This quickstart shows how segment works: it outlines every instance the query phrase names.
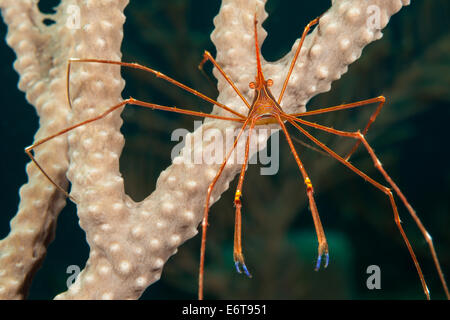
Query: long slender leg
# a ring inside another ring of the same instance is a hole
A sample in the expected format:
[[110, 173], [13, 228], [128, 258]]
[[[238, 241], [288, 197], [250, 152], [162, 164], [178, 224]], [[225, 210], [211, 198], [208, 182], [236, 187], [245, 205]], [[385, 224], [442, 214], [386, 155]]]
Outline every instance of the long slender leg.
[[194, 116], [206, 117], [237, 122], [243, 122], [243, 119], [225, 117], [189, 110], [181, 109], [173, 107], [163, 106], [155, 104], [149, 103], [135, 99], [130, 97], [130, 98], [123, 101], [111, 107], [105, 111], [101, 114], [93, 118], [86, 120], [62, 130], [52, 135], [37, 141], [33, 144], [25, 148], [25, 151], [30, 158], [35, 164], [38, 168], [54, 186], [61, 190], [63, 193], [75, 202], [75, 200], [47, 174], [40, 164], [36, 160], [31, 151], [35, 148], [44, 143], [54, 138], [70, 131], [81, 126], [98, 120], [103, 118], [115, 110], [119, 109], [127, 104], [132, 105], [136, 105], [148, 108], [153, 109], [168, 111], [178, 113], [186, 114]]
[[249, 109], [251, 109], [251, 107], [249, 103], [235, 85], [231, 79], [220, 66], [215, 60], [209, 52], [205, 50], [203, 57], [203, 59], [198, 66], [200, 70], [203, 70], [203, 65], [209, 60], [218, 70], [232, 87]]
[[307, 26], [304, 29], [303, 33], [296, 51], [293, 58], [287, 75], [285, 80], [283, 84], [283, 86], [277, 101], [279, 105], [280, 104], [282, 99], [288, 83], [294, 67], [302, 46], [305, 38], [311, 27], [318, 23], [320, 18], [321, 17], [317, 17], [317, 18], [309, 22]]
[[434, 263], [444, 290], [448, 299], [450, 299], [450, 295], [448, 289], [432, 240], [430, 236], [412, 207], [398, 187], [382, 167], [381, 163], [364, 137], [360, 132], [346, 132], [326, 127], [299, 119], [292, 118], [292, 119], [287, 118], [287, 120], [297, 128], [305, 135], [319, 146], [325, 150], [336, 159], [345, 165], [379, 189], [388, 195], [393, 208], [395, 221], [406, 244], [416, 267], [418, 273], [425, 293], [428, 299], [430, 298], [428, 289], [425, 282], [422, 272], [414, 252], [404, 231], [401, 225], [398, 213], [391, 190], [379, 184], [356, 168], [347, 161], [339, 156], [311, 135], [296, 123], [294, 121], [331, 133], [341, 136], [350, 137], [360, 140], [366, 148], [373, 161], [375, 166], [382, 174], [386, 180], [396, 192], [421, 231], [428, 245], [433, 258]]
[[255, 123], [253, 120], [250, 125], [249, 132], [246, 143], [245, 150], [245, 155], [244, 162], [242, 166], [235, 195], [234, 202], [236, 208], [235, 215], [235, 222], [234, 245], [233, 256], [237, 272], [241, 273], [239, 265], [241, 265], [245, 273], [248, 277], [252, 277], [246, 266], [244, 261], [244, 257], [242, 251], [242, 242], [241, 235], [242, 225], [241, 212], [242, 204], [240, 199], [242, 194], [243, 184], [245, 175], [246, 167], [248, 163], [249, 153], [249, 147], [251, 140], [251, 133], [254, 127]]
[[[362, 132], [363, 135], [366, 135], [371, 124], [375, 121], [382, 108], [383, 107], [385, 102], [385, 98], [384, 97], [380, 97], [380, 99], [379, 103], [377, 107], [370, 117], [368, 122]], [[360, 144], [360, 140], [357, 140], [353, 147], [350, 151], [345, 158], [345, 160], [349, 160], [351, 156], [356, 150]]]
[[66, 83], [67, 95], [69, 104], [71, 108], [69, 85], [69, 78], [71, 66], [72, 63], [80, 62], [89, 63], [97, 63], [117, 65], [138, 69], [154, 74], [156, 77], [161, 78], [181, 88], [182, 89], [191, 93], [206, 101], [216, 105], [221, 108], [235, 115], [244, 120], [246, 117], [223, 104], [187, 86], [164, 74], [160, 72], [144, 66], [137, 63], [129, 63], [117, 61], [97, 59], [69, 59], [67, 72]]
[[358, 131], [356, 132], [346, 132], [326, 127], [305, 121], [306, 120], [296, 119], [297, 121], [318, 129], [342, 136], [351, 137], [362, 142], [369, 154], [376, 168], [395, 191], [416, 223], [424, 237], [428, 245], [434, 261], [435, 267], [438, 272], [441, 283], [448, 299], [450, 299], [450, 294], [434, 247], [431, 237], [423, 225], [420, 219], [402, 192], [392, 179], [383, 168], [381, 163], [362, 133]]
[[322, 225], [314, 198], [314, 191], [312, 183], [293, 145], [292, 141], [288, 132], [283, 122], [280, 118], [277, 118], [280, 125], [285, 135], [292, 153], [297, 163], [303, 177], [306, 186], [306, 190], [315, 227], [319, 245], [318, 246], [318, 258], [315, 270], [317, 271], [320, 268], [322, 256], [325, 255], [325, 259], [326, 259], [324, 267], [326, 268], [328, 266], [329, 258], [328, 246], [324, 231]]
[[[378, 106], [372, 114], [368, 122], [365, 127], [362, 131], [362, 134], [365, 135], [369, 129], [371, 125], [376, 119], [381, 110], [384, 105], [385, 101], [385, 96], [380, 96], [375, 98], [374, 98], [336, 106], [314, 110], [302, 113], [290, 114], [290, 116], [297, 117], [301, 117], [320, 114], [331, 112], [363, 106], [370, 105], [370, 104], [378, 102]], [[357, 149], [361, 142], [358, 140], [354, 145], [347, 155], [345, 156], [345, 160], [349, 160], [351, 156]]]
[[402, 201], [406, 207], [408, 211], [416, 223], [424, 237], [428, 245], [433, 258], [433, 260], [439, 276], [447, 298], [450, 300], [450, 293], [441, 268], [431, 237], [418, 216], [404, 195], [396, 184], [383, 168], [380, 161], [367, 141], [362, 133], [357, 132], [358, 138], [362, 143], [365, 147], [370, 155], [375, 166], [381, 173], [385, 179], [391, 186], [395, 191]]
[[329, 157], [331, 156], [327, 153], [301, 140], [294, 136], [295, 137], [291, 137], [291, 140], [292, 138], [294, 142], [296, 142], [309, 149], [319, 153], [325, 156]]
[[214, 90], [218, 91], [216, 83], [212, 80], [211, 76], [208, 75], [205, 71], [203, 67], [203, 64], [200, 63], [198, 66], [198, 68], [201, 74], [203, 75], [210, 85]]
[[219, 169], [216, 175], [210, 184], [208, 188], [207, 193], [204, 210], [204, 214], [202, 222], [202, 235], [200, 257], [199, 276], [199, 280], [198, 299], [203, 300], [204, 274], [205, 249], [206, 247], [206, 236], [208, 221], [209, 205], [212, 192], [218, 180], [222, 173], [229, 158], [236, 147], [238, 141], [245, 129], [247, 125], [250, 120], [248, 117], [245, 121], [236, 138], [231, 149], [226, 156]]

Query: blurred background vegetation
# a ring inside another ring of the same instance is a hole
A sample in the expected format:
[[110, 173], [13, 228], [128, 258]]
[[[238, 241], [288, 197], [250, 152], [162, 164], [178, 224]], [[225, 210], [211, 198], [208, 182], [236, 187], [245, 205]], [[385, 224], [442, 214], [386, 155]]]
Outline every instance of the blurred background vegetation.
[[[330, 266], [325, 270], [314, 272], [317, 250], [317, 242], [301, 176], [285, 141], [280, 139], [280, 170], [276, 176], [260, 176], [258, 165], [251, 165], [246, 176], [243, 200], [243, 242], [247, 265], [254, 276], [252, 280], [235, 272], [232, 257], [232, 246], [234, 217], [233, 198], [236, 181], [212, 208], [208, 235], [205, 294], [209, 299], [423, 299], [424, 295], [412, 261], [394, 222], [387, 197], [334, 160], [297, 143], [297, 148], [315, 186], [317, 203], [330, 247]], [[450, 3], [446, 0], [415, 0], [392, 18], [381, 39], [365, 48], [361, 58], [349, 67], [349, 71], [333, 84], [330, 92], [321, 94], [310, 101], [308, 110], [385, 95], [388, 102], [367, 136], [388, 172], [402, 189], [433, 237], [444, 272], [450, 278], [450, 183], [448, 129], [450, 98]], [[127, 7], [123, 46], [123, 60], [147, 65], [215, 98], [218, 92], [197, 70], [204, 49], [216, 53], [209, 36], [214, 27], [212, 21], [220, 6], [220, 1], [201, 0], [143, 1], [133, 0]], [[4, 207], [0, 216], [0, 238], [9, 232], [9, 221], [15, 214], [19, 202], [18, 189], [27, 179], [24, 168], [28, 160], [22, 149], [31, 143], [39, 122], [34, 109], [26, 103], [23, 93], [17, 90], [18, 77], [13, 69], [14, 53], [3, 41], [0, 45], [2, 84], [0, 88], [3, 114], [0, 119], [2, 140], [1, 199]], [[167, 113], [129, 108], [123, 112], [126, 143], [120, 162], [127, 193], [138, 202], [142, 200], [154, 189], [158, 174], [170, 164], [170, 151], [177, 142], [170, 142], [171, 132], [177, 128], [193, 129], [193, 118]], [[66, 288], [66, 268], [70, 265], [84, 266], [89, 251], [83, 231], [79, 228], [75, 205], [69, 204], [60, 215], [55, 241], [49, 247], [48, 255], [31, 288], [30, 299], [49, 299]], [[270, 0], [266, 7], [270, 17], [263, 24], [269, 34], [261, 49], [265, 59], [273, 62], [287, 53], [308, 22], [329, 8], [330, 1], [292, 1]], [[196, 299], [197, 289], [200, 235], [183, 244], [165, 266], [161, 280], [148, 288], [141, 299]], [[123, 70], [127, 85], [123, 95], [166, 105], [193, 106], [198, 110], [209, 111], [211, 106], [148, 74]], [[440, 299], [444, 297], [427, 245], [405, 208], [398, 202], [403, 225], [419, 259], [433, 298]], [[362, 129], [375, 106], [314, 117], [314, 121], [342, 129]], [[355, 165], [379, 181], [383, 181], [361, 147], [352, 160]], [[348, 150], [351, 141], [312, 131], [320, 139], [341, 154]], [[377, 264], [381, 269], [381, 290], [368, 290], [366, 268]], [[40, 1], [41, 11], [50, 12], [56, 1]], [[290, 131], [301, 141], [307, 141], [294, 130]], [[6, 35], [6, 26], [1, 24], [1, 38]]]

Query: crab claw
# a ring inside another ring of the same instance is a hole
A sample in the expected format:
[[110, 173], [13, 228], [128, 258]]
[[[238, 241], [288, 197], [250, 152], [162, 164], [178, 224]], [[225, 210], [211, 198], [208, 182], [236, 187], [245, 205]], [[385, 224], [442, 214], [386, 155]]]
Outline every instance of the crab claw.
[[241, 268], [240, 270], [239, 264], [241, 264], [243, 270], [246, 275], [250, 278], [252, 278], [252, 276], [249, 272], [245, 264], [245, 263], [239, 261], [235, 261], [235, 266], [238, 273], [242, 273]]
[[323, 254], [324, 256], [325, 254], [325, 263], [324, 268], [327, 268], [329, 261], [329, 254], [327, 251], [326, 253], [322, 254], [324, 253], [319, 253], [319, 255], [318, 257], [316, 266], [315, 271], [318, 271], [320, 268]]

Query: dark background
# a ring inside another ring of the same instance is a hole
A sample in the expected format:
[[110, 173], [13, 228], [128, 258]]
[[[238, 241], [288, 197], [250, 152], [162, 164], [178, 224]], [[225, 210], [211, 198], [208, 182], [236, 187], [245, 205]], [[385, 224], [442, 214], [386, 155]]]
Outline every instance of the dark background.
[[[212, 207], [207, 245], [205, 294], [207, 298], [230, 299], [423, 299], [424, 295], [412, 261], [394, 222], [392, 211], [386, 196], [335, 161], [297, 143], [297, 148], [315, 186], [317, 203], [330, 247], [330, 264], [327, 270], [314, 272], [317, 244], [301, 176], [286, 143], [281, 141], [280, 170], [276, 176], [260, 176], [258, 166], [250, 165], [244, 188], [243, 242], [247, 265], [254, 277], [249, 279], [235, 272], [232, 258], [234, 182], [218, 203]], [[450, 180], [448, 140], [450, 69], [450, 3], [446, 0], [425, 1], [417, 0], [392, 17], [382, 39], [366, 47], [361, 58], [349, 67], [349, 72], [333, 84], [330, 92], [319, 95], [309, 102], [308, 110], [385, 95], [388, 102], [367, 136], [387, 170], [406, 195], [432, 236], [445, 274], [450, 275], [450, 223], [449, 208]], [[124, 11], [127, 17], [122, 48], [124, 61], [141, 63], [158, 70], [214, 98], [218, 91], [196, 70], [204, 49], [215, 52], [209, 36], [213, 29], [212, 20], [219, 10], [220, 1], [196, 0], [189, 1], [133, 0]], [[1, 128], [2, 156], [0, 197], [4, 207], [0, 216], [0, 239], [9, 233], [9, 221], [15, 214], [19, 202], [18, 189], [27, 179], [24, 169], [28, 159], [22, 149], [32, 143], [38, 120], [33, 107], [27, 104], [23, 93], [17, 89], [18, 76], [13, 69], [14, 54], [4, 41], [0, 43], [1, 67]], [[177, 128], [193, 129], [192, 117], [130, 108], [123, 112], [126, 145], [120, 161], [127, 193], [137, 201], [143, 200], [154, 188], [159, 173], [170, 164], [170, 151], [177, 142], [170, 142], [170, 133]], [[79, 227], [74, 204], [69, 204], [60, 215], [55, 242], [50, 245], [47, 258], [33, 282], [29, 299], [49, 299], [66, 289], [66, 268], [70, 265], [84, 266], [89, 251], [83, 231]], [[270, 0], [266, 7], [269, 17], [263, 25], [269, 34], [262, 48], [262, 53], [268, 61], [277, 60], [285, 54], [310, 20], [328, 9], [330, 1], [292, 1]], [[196, 299], [200, 240], [199, 235], [181, 246], [165, 267], [161, 279], [145, 292], [143, 299]], [[123, 95], [166, 105], [195, 106], [200, 110], [210, 111], [209, 105], [146, 73], [123, 70], [127, 85]], [[403, 225], [419, 259], [433, 299], [445, 298], [425, 240], [398, 199]], [[314, 117], [314, 121], [341, 129], [354, 130], [363, 127], [373, 107]], [[351, 161], [361, 170], [384, 183], [362, 148]], [[368, 290], [366, 286], [368, 265], [378, 265], [381, 269], [381, 290]], [[312, 131], [317, 137], [342, 154], [349, 148], [349, 141]], [[59, 1], [41, 1], [41, 10], [48, 12]], [[6, 26], [1, 24], [1, 37], [5, 38]], [[303, 141], [301, 135], [291, 129], [292, 135]]]

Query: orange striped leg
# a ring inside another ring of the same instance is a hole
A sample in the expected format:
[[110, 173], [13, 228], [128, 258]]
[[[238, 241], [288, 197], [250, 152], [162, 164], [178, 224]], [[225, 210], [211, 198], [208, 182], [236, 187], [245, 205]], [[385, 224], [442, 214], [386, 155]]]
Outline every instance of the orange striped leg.
[[126, 105], [127, 104], [140, 106], [148, 108], [167, 111], [195, 116], [225, 120], [237, 122], [243, 122], [243, 120], [238, 118], [230, 118], [189, 110], [182, 109], [154, 104], [134, 99], [135, 98], [129, 98], [111, 107], [98, 116], [81, 122], [71, 126], [45, 138], [39, 140], [32, 144], [32, 145], [25, 148], [26, 153], [48, 180], [68, 197], [75, 202], [75, 199], [72, 197], [50, 177], [48, 175], [40, 164], [36, 160], [31, 151], [40, 145], [54, 138], [81, 126], [98, 120], [103, 118], [112, 112]]
[[288, 132], [282, 120], [278, 117], [277, 119], [286, 137], [287, 141], [297, 163], [303, 177], [306, 186], [306, 190], [309, 201], [310, 207], [318, 240], [318, 257], [316, 266], [315, 270], [317, 271], [320, 268], [322, 256], [325, 255], [325, 268], [328, 266], [329, 258], [328, 246], [326, 238], [314, 198], [313, 194], [314, 194], [313, 186], [309, 177], [293, 145], [292, 141]]
[[360, 132], [347, 132], [334, 129], [323, 126], [300, 119], [290, 118], [286, 119], [306, 136], [320, 147], [326, 151], [332, 156], [367, 181], [385, 193], [389, 197], [394, 213], [394, 219], [408, 249], [416, 268], [426, 297], [430, 300], [429, 292], [421, 269], [415, 254], [403, 229], [391, 190], [375, 181], [362, 172], [347, 161], [338, 155], [310, 134], [296, 123], [294, 121], [331, 133], [341, 136], [350, 137], [360, 140], [366, 148], [376, 167], [395, 191], [402, 201], [417, 224], [429, 246], [430, 251], [432, 255], [435, 266], [438, 273], [447, 298], [450, 299], [447, 285], [433, 244], [431, 238], [418, 217], [414, 210], [398, 187], [382, 167], [381, 163], [368, 143]]
[[252, 109], [249, 103], [245, 98], [238, 88], [236, 86], [231, 79], [220, 66], [215, 60], [209, 52], [205, 50], [203, 57], [203, 59], [200, 63], [198, 67], [201, 70], [203, 70], [203, 65], [209, 60], [218, 70], [226, 80], [233, 88], [234, 90], [246, 105], [248, 109]]
[[245, 120], [245, 116], [235, 111], [223, 104], [187, 86], [164, 74], [160, 72], [150, 68], [144, 66], [137, 63], [129, 63], [117, 61], [98, 59], [69, 59], [68, 64], [66, 82], [67, 96], [70, 107], [72, 108], [70, 98], [70, 94], [69, 87], [71, 64], [74, 63], [96, 63], [118, 65], [131, 68], [142, 70], [154, 74], [156, 77], [161, 78], [177, 86], [182, 89], [191, 93], [206, 101], [211, 103], [227, 111], [244, 120]]
[[242, 204], [240, 199], [242, 194], [242, 191], [246, 168], [248, 164], [249, 152], [249, 147], [251, 140], [251, 133], [254, 127], [255, 123], [253, 120], [250, 125], [249, 132], [246, 143], [245, 156], [244, 162], [242, 166], [235, 195], [234, 203], [236, 208], [235, 215], [235, 222], [234, 245], [233, 256], [237, 272], [241, 274], [240, 264], [244, 272], [248, 277], [252, 277], [247, 268], [244, 261], [244, 257], [242, 251], [242, 244], [241, 233], [242, 227], [241, 216], [241, 212]]
[[[375, 98], [359, 101], [352, 103], [336, 106], [314, 110], [302, 113], [290, 114], [290, 116], [297, 117], [301, 117], [320, 114], [341, 110], [364, 106], [379, 102], [378, 103], [378, 106], [372, 114], [368, 122], [362, 132], [363, 135], [365, 135], [371, 125], [376, 119], [381, 110], [384, 105], [385, 101], [385, 96], [380, 96]], [[348, 154], [345, 156], [345, 160], [349, 160], [351, 156], [357, 149], [361, 142], [358, 139]]]
[[203, 300], [204, 274], [205, 249], [206, 243], [206, 236], [208, 221], [209, 205], [212, 192], [216, 184], [224, 169], [227, 162], [235, 148], [250, 119], [251, 118], [247, 118], [244, 123], [237, 136], [231, 149], [228, 153], [220, 167], [216, 175], [210, 184], [208, 188], [207, 193], [204, 210], [204, 214], [202, 222], [202, 235], [200, 257], [199, 276], [199, 280], [198, 299]]
[[428, 245], [433, 258], [434, 263], [447, 298], [450, 300], [450, 295], [447, 284], [444, 277], [431, 237], [423, 225], [420, 219], [400, 189], [384, 169], [380, 161], [367, 141], [361, 132], [347, 132], [334, 129], [307, 122], [303, 120], [297, 119], [298, 121], [307, 125], [316, 127], [318, 129], [332, 133], [337, 135], [351, 137], [359, 140], [365, 147], [371, 158], [376, 168], [395, 191], [401, 200], [416, 223], [424, 237]]
[[305, 38], [311, 27], [318, 23], [320, 18], [320, 17], [317, 18], [309, 22], [307, 26], [305, 27], [301, 37], [300, 41], [293, 58], [287, 75], [283, 84], [283, 86], [278, 99], [277, 101], [279, 105], [280, 104], [291, 75], [296, 62], [302, 47]]

